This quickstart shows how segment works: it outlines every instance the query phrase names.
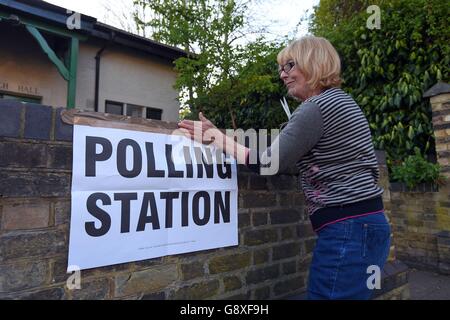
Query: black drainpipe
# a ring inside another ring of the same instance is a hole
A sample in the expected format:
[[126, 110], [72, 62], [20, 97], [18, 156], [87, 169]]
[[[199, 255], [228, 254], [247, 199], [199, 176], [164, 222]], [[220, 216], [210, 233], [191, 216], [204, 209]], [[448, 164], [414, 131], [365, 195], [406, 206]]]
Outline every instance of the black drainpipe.
[[100, 64], [101, 56], [103, 52], [106, 48], [109, 45], [113, 42], [115, 35], [114, 31], [111, 31], [109, 40], [97, 53], [95, 57], [96, 62], [95, 81], [95, 100], [94, 104], [95, 112], [98, 112], [99, 106], [99, 91], [100, 71]]

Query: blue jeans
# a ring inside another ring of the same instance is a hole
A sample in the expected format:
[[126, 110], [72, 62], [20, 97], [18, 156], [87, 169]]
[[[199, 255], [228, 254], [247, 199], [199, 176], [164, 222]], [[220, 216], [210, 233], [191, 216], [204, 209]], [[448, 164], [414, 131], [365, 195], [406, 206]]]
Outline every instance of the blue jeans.
[[318, 231], [318, 237], [310, 269], [308, 284], [308, 299], [318, 300], [327, 299], [350, 299], [365, 300], [370, 299], [374, 290], [367, 285], [368, 279], [373, 275], [373, 271], [368, 271], [368, 267], [372, 265], [378, 266], [382, 270], [389, 254], [390, 242], [390, 227], [383, 212], [375, 214], [352, 218], [331, 224]]

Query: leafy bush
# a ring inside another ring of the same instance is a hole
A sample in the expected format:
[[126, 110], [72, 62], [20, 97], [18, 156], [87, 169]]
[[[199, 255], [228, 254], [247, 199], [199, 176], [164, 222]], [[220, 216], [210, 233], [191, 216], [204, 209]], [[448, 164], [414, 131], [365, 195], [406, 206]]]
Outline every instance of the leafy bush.
[[427, 161], [421, 154], [419, 149], [415, 147], [415, 154], [409, 156], [399, 165], [392, 167], [392, 178], [398, 181], [403, 182], [411, 189], [420, 183], [429, 182], [434, 184], [441, 185], [445, 183], [445, 177], [440, 174], [440, 168], [439, 164], [434, 164]]

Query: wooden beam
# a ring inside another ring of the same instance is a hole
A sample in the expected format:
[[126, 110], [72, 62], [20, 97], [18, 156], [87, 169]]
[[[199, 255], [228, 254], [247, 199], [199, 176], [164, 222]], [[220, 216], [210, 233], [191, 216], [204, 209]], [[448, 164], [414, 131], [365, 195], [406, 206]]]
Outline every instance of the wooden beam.
[[58, 70], [65, 80], [69, 81], [69, 71], [61, 60], [57, 57], [55, 53], [49, 46], [47, 42], [36, 27], [29, 25], [25, 25], [26, 29], [31, 33], [41, 47], [44, 52], [57, 68]]
[[77, 73], [78, 58], [79, 48], [79, 40], [76, 38], [71, 38], [70, 46], [69, 67], [68, 91], [67, 96], [67, 108], [74, 108], [75, 106], [76, 95]]

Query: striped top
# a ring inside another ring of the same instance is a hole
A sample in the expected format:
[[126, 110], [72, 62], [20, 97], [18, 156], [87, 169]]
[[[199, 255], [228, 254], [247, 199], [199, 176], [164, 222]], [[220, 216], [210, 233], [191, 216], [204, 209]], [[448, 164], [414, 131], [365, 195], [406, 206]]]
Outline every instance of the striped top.
[[[271, 145], [259, 156], [258, 150], [252, 149], [248, 150], [246, 163], [249, 169], [259, 174], [277, 174], [287, 171], [296, 164], [300, 172], [300, 179], [313, 229], [317, 231], [329, 224], [349, 218], [369, 214], [383, 212], [382, 194], [384, 190], [377, 185], [379, 180], [379, 171], [368, 123], [361, 109], [351, 97], [339, 88], [330, 88], [317, 95], [306, 100], [293, 112], [289, 121]], [[263, 170], [268, 167], [275, 168], [269, 173]]]
[[319, 107], [322, 118], [323, 132], [319, 140], [297, 163], [300, 172], [301, 182], [307, 203], [309, 215], [312, 215], [321, 208], [353, 203], [368, 199], [372, 199], [382, 195], [383, 189], [377, 185], [379, 178], [379, 171], [368, 123], [361, 109], [351, 97], [339, 88], [331, 88], [318, 95], [305, 100], [304, 104], [310, 102], [315, 104]]

